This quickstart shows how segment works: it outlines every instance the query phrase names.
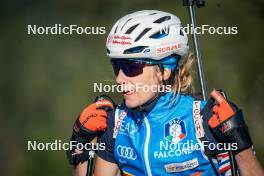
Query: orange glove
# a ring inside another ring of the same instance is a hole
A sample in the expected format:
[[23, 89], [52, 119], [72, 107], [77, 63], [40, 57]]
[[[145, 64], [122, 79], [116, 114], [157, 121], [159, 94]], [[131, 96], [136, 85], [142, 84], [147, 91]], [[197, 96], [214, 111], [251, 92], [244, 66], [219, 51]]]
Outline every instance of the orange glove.
[[[86, 129], [96, 132], [98, 131], [105, 130], [107, 126], [106, 123], [107, 114], [106, 111], [108, 111], [114, 108], [113, 103], [108, 100], [102, 99], [104, 100], [100, 100], [90, 105], [84, 109], [78, 119], [80, 124]], [[78, 128], [76, 128], [76, 131], [78, 131]], [[73, 126], [76, 127], [76, 126], [77, 125]]]
[[[105, 95], [100, 97], [96, 98], [95, 102], [84, 109], [81, 114], [76, 120], [73, 127], [73, 133], [71, 138], [71, 142], [81, 143], [85, 145], [86, 144], [92, 141], [98, 134], [98, 132], [103, 131], [107, 128], [107, 112], [114, 109], [114, 104], [111, 98]], [[67, 151], [66, 152], [67, 157], [70, 163], [71, 164], [75, 166], [79, 164], [81, 162], [87, 161], [90, 156], [87, 150], [89, 150], [90, 149], [83, 148], [81, 153], [76, 151], [77, 144], [75, 146]]]
[[211, 129], [215, 136], [215, 138], [218, 142], [231, 143], [236, 143], [237, 145], [237, 150], [234, 151], [235, 155], [236, 154], [243, 150], [251, 147], [252, 146], [252, 142], [250, 136], [248, 132], [247, 126], [245, 123], [242, 111], [234, 104], [228, 101], [223, 95], [224, 94], [222, 91], [222, 95], [219, 91], [214, 90], [211, 94], [211, 99], [207, 102], [213, 102], [214, 99], [215, 103], [212, 107], [211, 111], [212, 111], [211, 115], [209, 118], [208, 123]]
[[234, 115], [235, 113], [231, 106], [219, 91], [214, 90], [211, 94], [211, 97], [216, 101], [216, 105], [212, 108], [213, 113], [212, 117], [208, 120], [210, 121], [208, 122], [211, 128], [214, 128], [226, 120]]
[[106, 129], [107, 125], [107, 111], [114, 109], [114, 104], [113, 106], [112, 100], [104, 99], [104, 97], [101, 97], [101, 99], [95, 102], [84, 109], [81, 114], [77, 119], [73, 127], [73, 135], [71, 141], [75, 140], [82, 143], [86, 143], [91, 141], [94, 137], [96, 137], [99, 131], [103, 131]]

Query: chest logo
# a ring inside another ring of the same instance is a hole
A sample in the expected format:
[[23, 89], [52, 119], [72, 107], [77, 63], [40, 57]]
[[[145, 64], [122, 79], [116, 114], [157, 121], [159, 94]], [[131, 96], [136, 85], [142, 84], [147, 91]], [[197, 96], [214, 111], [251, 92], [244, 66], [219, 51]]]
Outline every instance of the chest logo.
[[170, 142], [177, 143], [185, 138], [186, 134], [186, 128], [185, 123], [184, 121], [177, 118], [174, 118], [165, 124], [164, 129], [164, 135], [165, 139], [169, 141]]
[[128, 159], [135, 160], [137, 159], [137, 155], [136, 151], [132, 148], [120, 145], [118, 145], [116, 151], [118, 156], [122, 158]]
[[167, 173], [180, 172], [181, 172], [193, 169], [199, 166], [198, 160], [199, 159], [195, 158], [194, 159], [187, 161], [179, 163], [173, 163], [164, 165], [165, 169]]

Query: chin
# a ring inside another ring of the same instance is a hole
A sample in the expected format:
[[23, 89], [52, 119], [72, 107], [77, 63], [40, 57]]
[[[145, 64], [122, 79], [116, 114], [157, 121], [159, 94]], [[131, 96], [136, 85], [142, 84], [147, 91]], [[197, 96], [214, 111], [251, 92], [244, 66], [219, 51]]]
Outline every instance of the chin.
[[146, 94], [144, 98], [144, 96], [140, 96], [137, 94], [132, 95], [123, 97], [125, 98], [125, 103], [127, 107], [131, 109], [134, 108], [138, 107], [142, 105], [150, 99], [148, 95], [147, 97]]
[[140, 106], [140, 104], [134, 101], [125, 100], [125, 103], [127, 107], [133, 109], [131, 108], [135, 108], [139, 106]]
[[125, 103], [127, 107], [131, 109], [134, 108], [135, 108], [144, 104], [145, 101], [138, 101], [140, 100], [136, 97], [131, 98], [133, 97], [126, 98], [128, 97], [125, 98]]

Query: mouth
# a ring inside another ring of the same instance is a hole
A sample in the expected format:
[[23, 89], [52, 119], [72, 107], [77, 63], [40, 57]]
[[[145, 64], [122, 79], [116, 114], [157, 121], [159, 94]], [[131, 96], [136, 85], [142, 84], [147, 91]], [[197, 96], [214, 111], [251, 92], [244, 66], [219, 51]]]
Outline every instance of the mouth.
[[136, 92], [132, 91], [123, 91], [123, 95], [125, 96], [129, 96], [134, 94]]
[[131, 86], [126, 85], [122, 86], [123, 91], [122, 92], [124, 96], [128, 96], [132, 95], [136, 92], [133, 88], [132, 86]]

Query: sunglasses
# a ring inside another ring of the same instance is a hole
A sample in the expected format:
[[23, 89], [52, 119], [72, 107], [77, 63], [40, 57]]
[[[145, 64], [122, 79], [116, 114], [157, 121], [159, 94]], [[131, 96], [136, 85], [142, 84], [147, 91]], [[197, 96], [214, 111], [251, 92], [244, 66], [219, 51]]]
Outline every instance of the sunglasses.
[[113, 67], [114, 72], [116, 76], [119, 74], [120, 68], [126, 76], [130, 77], [134, 77], [139, 75], [143, 73], [143, 68], [148, 65], [156, 65], [160, 64], [160, 62], [152, 60], [144, 60], [126, 59], [111, 59], [111, 63]]

